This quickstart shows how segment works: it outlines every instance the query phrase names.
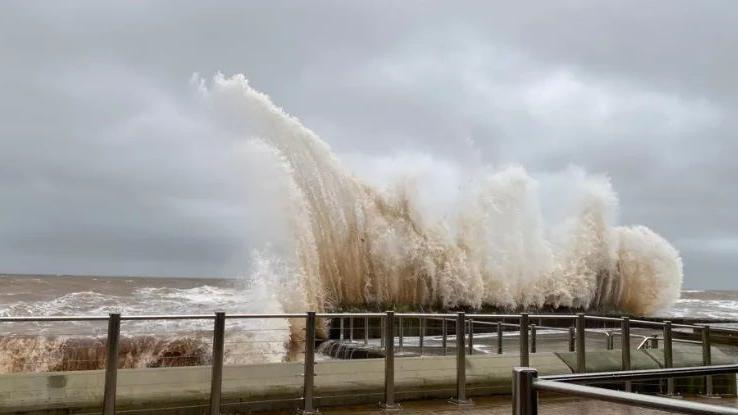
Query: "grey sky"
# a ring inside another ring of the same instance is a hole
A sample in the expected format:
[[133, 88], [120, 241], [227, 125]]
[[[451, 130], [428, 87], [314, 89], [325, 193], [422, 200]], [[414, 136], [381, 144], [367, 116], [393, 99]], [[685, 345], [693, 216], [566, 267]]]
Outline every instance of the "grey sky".
[[561, 170], [572, 164], [610, 176], [621, 200], [620, 223], [647, 225], [667, 238], [683, 253], [687, 288], [738, 288], [734, 273], [738, 266], [738, 191], [736, 187], [738, 142], [738, 1], [663, 1], [417, 2], [413, 1], [299, 2], [19, 2], [0, 4], [0, 272], [87, 273], [157, 275], [232, 275], [244, 272], [254, 237], [268, 231], [255, 217], [262, 213], [248, 197], [242, 175], [249, 172], [233, 163], [231, 143], [207, 136], [207, 129], [188, 116], [191, 74], [244, 73], [253, 84], [323, 137], [339, 154], [379, 156], [413, 151], [455, 160], [475, 158], [489, 164], [522, 163], [531, 173]]

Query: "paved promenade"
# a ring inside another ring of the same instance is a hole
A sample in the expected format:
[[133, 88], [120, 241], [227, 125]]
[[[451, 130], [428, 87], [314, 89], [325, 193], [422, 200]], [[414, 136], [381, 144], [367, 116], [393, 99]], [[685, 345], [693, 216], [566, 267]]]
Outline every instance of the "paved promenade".
[[[474, 399], [474, 405], [470, 407], [456, 407], [442, 400], [434, 400], [403, 402], [401, 411], [395, 414], [400, 415], [509, 415], [511, 411], [510, 396], [494, 396]], [[540, 397], [539, 414], [544, 415], [586, 415], [590, 414], [603, 415], [628, 414], [637, 415], [666, 414], [666, 412], [627, 406], [592, 400], [582, 400], [560, 396], [550, 395]], [[326, 415], [379, 415], [383, 413], [374, 405], [363, 405], [361, 406], [325, 408], [320, 411]], [[734, 398], [708, 399], [697, 397], [690, 397], [689, 399], [709, 404], [738, 407], [738, 400]]]

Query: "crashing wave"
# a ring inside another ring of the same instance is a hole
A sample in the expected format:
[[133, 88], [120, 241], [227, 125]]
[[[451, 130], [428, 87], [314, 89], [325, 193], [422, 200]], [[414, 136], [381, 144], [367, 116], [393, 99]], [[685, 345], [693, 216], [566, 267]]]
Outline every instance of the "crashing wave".
[[241, 137], [258, 140], [260, 147], [270, 149], [286, 183], [284, 197], [295, 250], [287, 261], [292, 267], [294, 293], [304, 293], [283, 302], [314, 309], [384, 305], [463, 307], [477, 308], [487, 305], [507, 308], [551, 306], [616, 309], [637, 314], [650, 314], [666, 308], [678, 298], [682, 279], [682, 263], [677, 251], [665, 240], [645, 227], [615, 227], [617, 198], [608, 179], [575, 171], [567, 190], [576, 202], [555, 224], [544, 220], [539, 184], [519, 165], [496, 171], [484, 169], [475, 173], [464, 187], [455, 210], [441, 220], [431, 220], [415, 197], [413, 183], [399, 183], [392, 189], [379, 189], [362, 181], [342, 165], [326, 143], [297, 120], [272, 103], [269, 97], [253, 89], [242, 74], [227, 78], [217, 74], [210, 84], [194, 77], [198, 89], [221, 123]]

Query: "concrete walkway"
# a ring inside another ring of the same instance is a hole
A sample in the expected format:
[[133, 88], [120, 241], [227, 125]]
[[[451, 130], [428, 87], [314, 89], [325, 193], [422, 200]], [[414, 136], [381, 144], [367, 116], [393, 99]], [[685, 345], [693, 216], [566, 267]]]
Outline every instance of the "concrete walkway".
[[[495, 397], [484, 397], [474, 399], [474, 405], [470, 407], [456, 407], [442, 400], [411, 401], [402, 403], [402, 411], [397, 415], [504, 415], [509, 415], [511, 411], [510, 396], [497, 396]], [[587, 415], [591, 414], [604, 415], [627, 414], [638, 415], [665, 414], [666, 412], [627, 406], [592, 400], [583, 400], [561, 396], [545, 395], [540, 398], [539, 409], [539, 415]], [[349, 407], [337, 407], [321, 409], [321, 413], [328, 415], [379, 415], [383, 413], [374, 405], [364, 405]], [[708, 399], [697, 397], [691, 397], [687, 399], [709, 404], [733, 407], [738, 407], [738, 400], [734, 398]]]

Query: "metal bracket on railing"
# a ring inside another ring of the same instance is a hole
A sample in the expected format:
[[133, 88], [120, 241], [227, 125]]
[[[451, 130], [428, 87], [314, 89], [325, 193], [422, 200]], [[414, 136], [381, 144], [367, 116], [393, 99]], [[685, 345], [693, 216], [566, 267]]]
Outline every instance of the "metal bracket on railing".
[[652, 349], [657, 349], [658, 347], [658, 338], [657, 334], [652, 336], [644, 336], [642, 341], [638, 344], [637, 350]]
[[614, 348], [614, 336], [615, 332], [609, 330], [604, 332], [606, 337], [606, 350], [613, 350]]

